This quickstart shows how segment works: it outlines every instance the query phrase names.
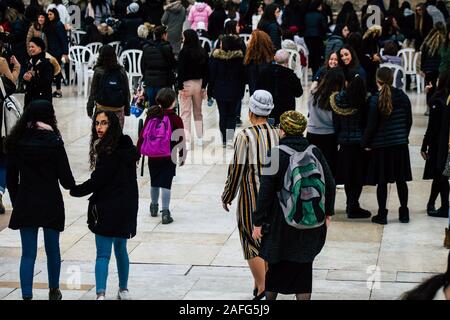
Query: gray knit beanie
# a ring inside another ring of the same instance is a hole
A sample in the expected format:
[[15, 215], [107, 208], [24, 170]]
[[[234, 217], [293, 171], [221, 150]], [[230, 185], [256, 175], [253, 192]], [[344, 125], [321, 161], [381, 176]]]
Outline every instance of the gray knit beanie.
[[267, 117], [271, 112], [274, 107], [273, 100], [271, 93], [267, 91], [263, 90], [256, 90], [250, 98], [249, 104], [249, 108], [252, 113], [258, 116], [260, 116]]

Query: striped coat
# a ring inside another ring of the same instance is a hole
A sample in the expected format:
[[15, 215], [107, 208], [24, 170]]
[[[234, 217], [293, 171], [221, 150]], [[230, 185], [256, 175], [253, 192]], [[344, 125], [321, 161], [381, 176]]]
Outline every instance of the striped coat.
[[222, 195], [222, 202], [230, 204], [239, 192], [237, 212], [237, 220], [240, 237], [245, 259], [251, 259], [259, 255], [260, 243], [252, 238], [252, 230], [253, 226], [252, 215], [256, 209], [257, 197], [259, 191], [261, 171], [263, 166], [267, 163], [267, 154], [270, 149], [278, 144], [278, 132], [271, 126], [267, 124], [261, 124], [244, 129], [237, 135], [234, 148], [235, 150], [233, 161], [229, 166], [228, 175], [223, 194]]

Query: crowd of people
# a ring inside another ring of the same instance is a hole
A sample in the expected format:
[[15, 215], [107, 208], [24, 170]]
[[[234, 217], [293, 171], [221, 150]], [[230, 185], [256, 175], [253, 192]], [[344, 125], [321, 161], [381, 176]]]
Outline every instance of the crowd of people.
[[[20, 271], [23, 299], [32, 299], [32, 280], [39, 228], [43, 227], [49, 272], [50, 299], [62, 299], [59, 287], [60, 258], [59, 235], [64, 229], [64, 206], [58, 182], [75, 197], [89, 195], [88, 227], [96, 236], [96, 290], [98, 299], [104, 299], [112, 245], [115, 249], [119, 275], [118, 299], [129, 299], [127, 283], [129, 268], [126, 241], [136, 235], [138, 194], [135, 165], [141, 155], [147, 156], [151, 182], [150, 216], [158, 217], [160, 193], [162, 204], [161, 217], [163, 225], [175, 222], [169, 209], [172, 184], [177, 165], [182, 167], [193, 145], [203, 146], [204, 128], [201, 104], [217, 105], [222, 147], [235, 150], [221, 199], [226, 212], [238, 194], [237, 221], [243, 252], [254, 277], [254, 299], [276, 299], [278, 293], [295, 294], [298, 300], [310, 299], [312, 290], [312, 264], [324, 245], [334, 209], [336, 184], [343, 185], [346, 197], [346, 214], [349, 219], [370, 219], [374, 224], [388, 224], [388, 183], [396, 183], [399, 200], [398, 219], [402, 224], [410, 221], [407, 182], [412, 180], [409, 139], [413, 119], [410, 99], [404, 91], [419, 85], [409, 77], [403, 87], [385, 62], [402, 66], [403, 60], [396, 55], [401, 48], [411, 48], [420, 53], [419, 70], [425, 81], [429, 120], [421, 151], [425, 166], [423, 178], [433, 180], [426, 211], [429, 216], [449, 218], [448, 162], [450, 115], [449, 107], [450, 83], [450, 17], [443, 1], [428, 0], [413, 9], [408, 2], [391, 1], [388, 9], [379, 0], [368, 0], [359, 16], [350, 1], [345, 2], [336, 18], [325, 0], [243, 1], [162, 1], [96, 0], [81, 4], [83, 36], [80, 45], [101, 41], [86, 108], [92, 127], [89, 156], [92, 173], [89, 180], [80, 185], [75, 184], [53, 110], [52, 98], [62, 98], [61, 84], [67, 77], [69, 37], [72, 27], [65, 1], [57, 0], [45, 7], [35, 0], [26, 8], [20, 0], [0, 1], [0, 28], [3, 56], [0, 60], [0, 75], [18, 84], [18, 90], [25, 93], [25, 111], [8, 137], [0, 163], [0, 191], [9, 190], [13, 207], [10, 228], [20, 230], [23, 250]], [[142, 50], [141, 68], [143, 88], [135, 99], [147, 108], [145, 122], [136, 147], [122, 131], [126, 115], [130, 117], [130, 83], [124, 67], [119, 62], [112, 41], [120, 41], [122, 49]], [[297, 111], [296, 99], [307, 89], [289, 64], [291, 50], [298, 51], [298, 44], [305, 45], [312, 76], [306, 116]], [[365, 185], [375, 186], [378, 208], [376, 216], [360, 206], [359, 199]], [[247, 87], [249, 92], [249, 126], [240, 131], [243, 98]], [[382, 25], [369, 25], [371, 6], [378, 6]], [[450, 221], [445, 231], [444, 247], [450, 248]], [[252, 34], [247, 43], [239, 34]], [[45, 187], [41, 183], [40, 174], [47, 176]], [[442, 206], [434, 207], [439, 194]], [[210, 39], [210, 43], [202, 46], [202, 38]], [[266, 171], [276, 162], [276, 171]]]

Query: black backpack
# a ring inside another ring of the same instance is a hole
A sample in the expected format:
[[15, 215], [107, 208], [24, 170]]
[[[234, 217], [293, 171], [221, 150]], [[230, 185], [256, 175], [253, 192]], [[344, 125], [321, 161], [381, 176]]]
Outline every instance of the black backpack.
[[102, 77], [100, 83], [96, 101], [100, 105], [108, 107], [113, 107], [117, 108], [122, 107], [127, 103], [125, 100], [126, 95], [122, 88], [123, 87], [122, 80], [122, 75], [119, 68], [118, 70], [107, 71]]

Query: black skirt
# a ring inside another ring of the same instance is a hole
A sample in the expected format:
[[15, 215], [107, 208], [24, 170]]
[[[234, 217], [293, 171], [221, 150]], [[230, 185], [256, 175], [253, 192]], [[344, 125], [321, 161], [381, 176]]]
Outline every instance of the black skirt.
[[367, 171], [367, 164], [368, 156], [366, 152], [358, 145], [341, 145], [338, 153], [338, 157], [336, 175], [336, 184], [344, 184], [356, 186], [361, 186], [365, 184], [365, 179]]
[[311, 293], [312, 291], [313, 270], [312, 266], [312, 262], [308, 263], [301, 263], [286, 261], [281, 261], [275, 264], [269, 264], [265, 279], [265, 291], [274, 292], [284, 294], [296, 294]]
[[429, 146], [428, 153], [428, 158], [425, 163], [423, 178], [423, 179], [427, 180], [428, 179], [435, 179], [440, 178], [442, 177], [442, 173], [444, 169], [441, 164], [442, 161], [438, 161], [440, 160], [438, 156], [438, 143], [434, 143]]
[[407, 144], [401, 145], [377, 148], [373, 149], [369, 152], [369, 156], [367, 178], [367, 184], [372, 185], [411, 181], [412, 177], [409, 149]]
[[151, 187], [156, 187], [168, 189], [171, 189], [173, 178], [176, 174], [176, 165], [170, 160], [149, 160], [148, 163], [150, 175], [151, 183]]
[[319, 134], [307, 133], [306, 137], [309, 143], [314, 145], [320, 149], [326, 160], [334, 177], [336, 174], [337, 150], [337, 139], [335, 134], [327, 134], [323, 135]]

